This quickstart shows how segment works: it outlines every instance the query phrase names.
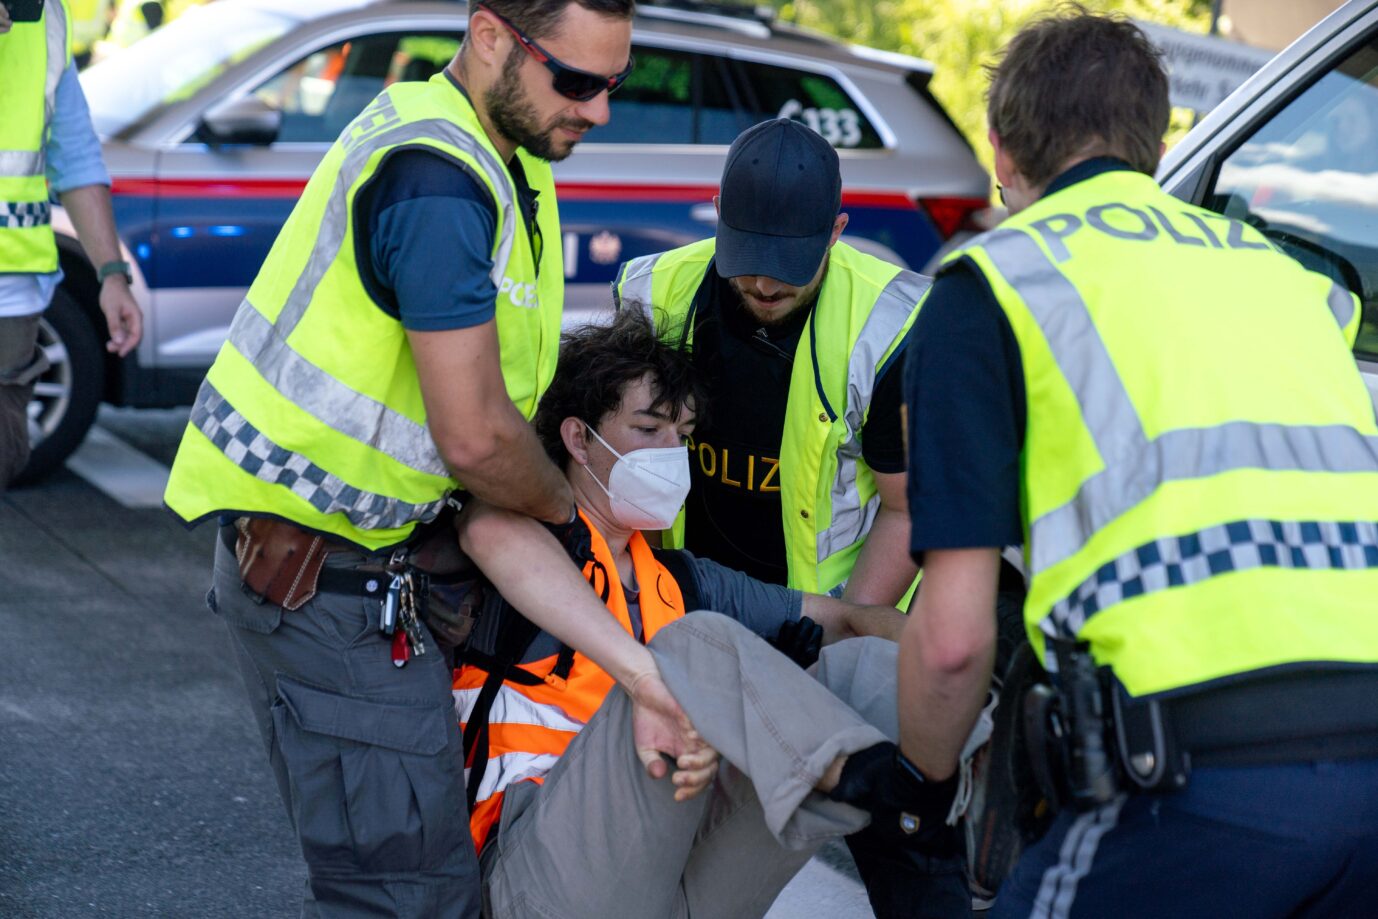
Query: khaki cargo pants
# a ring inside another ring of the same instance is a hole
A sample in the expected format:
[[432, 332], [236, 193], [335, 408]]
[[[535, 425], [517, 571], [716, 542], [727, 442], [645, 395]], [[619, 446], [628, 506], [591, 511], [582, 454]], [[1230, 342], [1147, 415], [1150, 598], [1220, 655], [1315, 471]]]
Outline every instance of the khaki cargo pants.
[[715, 784], [690, 802], [674, 802], [670, 780], [651, 781], [634, 752], [628, 697], [616, 687], [541, 785], [520, 781], [507, 790], [498, 834], [482, 860], [488, 912], [498, 919], [741, 919], [764, 915], [787, 882], [827, 839], [855, 832], [868, 824], [870, 815], [811, 790], [834, 758], [898, 736], [895, 688], [898, 645], [875, 638], [853, 639], [825, 648], [814, 671], [808, 674], [739, 624], [717, 613], [697, 612], [664, 627], [649, 644], [669, 688], [704, 737], [721, 752], [723, 761]]

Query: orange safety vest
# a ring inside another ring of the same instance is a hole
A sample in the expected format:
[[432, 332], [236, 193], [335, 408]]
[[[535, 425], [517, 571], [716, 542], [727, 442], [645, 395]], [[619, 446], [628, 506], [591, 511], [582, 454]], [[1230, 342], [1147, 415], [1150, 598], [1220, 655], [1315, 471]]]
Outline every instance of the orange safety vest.
[[[480, 850], [499, 818], [505, 789], [517, 781], [541, 781], [603, 702], [615, 682], [596, 664], [576, 652], [566, 678], [556, 675], [557, 654], [517, 668], [544, 681], [530, 686], [507, 680], [502, 685], [489, 710], [488, 761], [470, 818], [471, 831], [476, 847]], [[661, 627], [685, 615], [682, 591], [672, 574], [657, 560], [639, 531], [632, 535], [629, 546], [637, 582], [644, 641], [649, 641]], [[585, 565], [584, 575], [600, 594], [607, 592], [607, 608], [629, 634], [634, 634], [623, 586], [605, 539], [581, 511], [580, 515], [589, 524], [595, 561]], [[489, 673], [476, 665], [464, 665], [455, 671], [453, 691], [463, 730]]]

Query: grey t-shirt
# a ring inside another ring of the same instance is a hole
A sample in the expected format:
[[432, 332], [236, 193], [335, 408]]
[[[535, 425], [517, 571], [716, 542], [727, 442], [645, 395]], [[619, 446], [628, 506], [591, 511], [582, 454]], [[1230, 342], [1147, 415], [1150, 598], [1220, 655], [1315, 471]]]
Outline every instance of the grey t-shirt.
[[[701, 609], [718, 612], [731, 618], [767, 640], [773, 639], [784, 623], [800, 619], [803, 592], [761, 581], [707, 559], [697, 557], [684, 550], [682, 555], [693, 575]], [[523, 657], [523, 663], [529, 663], [558, 654], [560, 641], [547, 633], [541, 632]], [[638, 594], [627, 590], [626, 597], [635, 636], [644, 641]]]

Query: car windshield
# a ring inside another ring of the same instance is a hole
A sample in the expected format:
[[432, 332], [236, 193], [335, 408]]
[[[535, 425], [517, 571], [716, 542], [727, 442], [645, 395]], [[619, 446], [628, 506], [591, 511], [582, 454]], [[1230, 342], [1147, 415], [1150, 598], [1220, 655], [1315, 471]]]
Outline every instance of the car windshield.
[[185, 98], [220, 74], [229, 65], [244, 58], [299, 23], [302, 16], [285, 5], [279, 11], [248, 3], [223, 2], [191, 9], [173, 22], [84, 71], [80, 77], [96, 130], [102, 136], [111, 136], [144, 116], [156, 106]]

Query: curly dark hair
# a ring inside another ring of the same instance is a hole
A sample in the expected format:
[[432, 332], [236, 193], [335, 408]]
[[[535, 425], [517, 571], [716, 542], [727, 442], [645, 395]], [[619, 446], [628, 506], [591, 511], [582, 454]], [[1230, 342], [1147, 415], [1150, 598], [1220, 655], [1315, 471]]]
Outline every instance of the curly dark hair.
[[564, 419], [573, 416], [596, 426], [621, 408], [625, 389], [649, 374], [652, 382], [653, 409], [667, 409], [676, 419], [685, 407], [691, 405], [701, 421], [705, 409], [706, 389], [688, 354], [666, 342], [679, 340], [677, 334], [665, 334], [665, 341], [658, 337], [649, 319], [637, 309], [622, 309], [608, 325], [586, 325], [563, 334], [556, 373], [539, 404], [534, 420], [535, 430], [550, 458], [563, 470], [570, 457], [559, 431]]
[[1042, 187], [1055, 177], [1067, 161], [1078, 156], [1113, 155], [1125, 160], [1135, 169], [1151, 176], [1155, 173], [1170, 115], [1168, 83], [1159, 52], [1138, 27], [1124, 17], [1092, 14], [1078, 3], [1066, 3], [1023, 28], [1008, 44], [999, 63], [989, 68], [988, 121], [1020, 172], [1033, 186]]

